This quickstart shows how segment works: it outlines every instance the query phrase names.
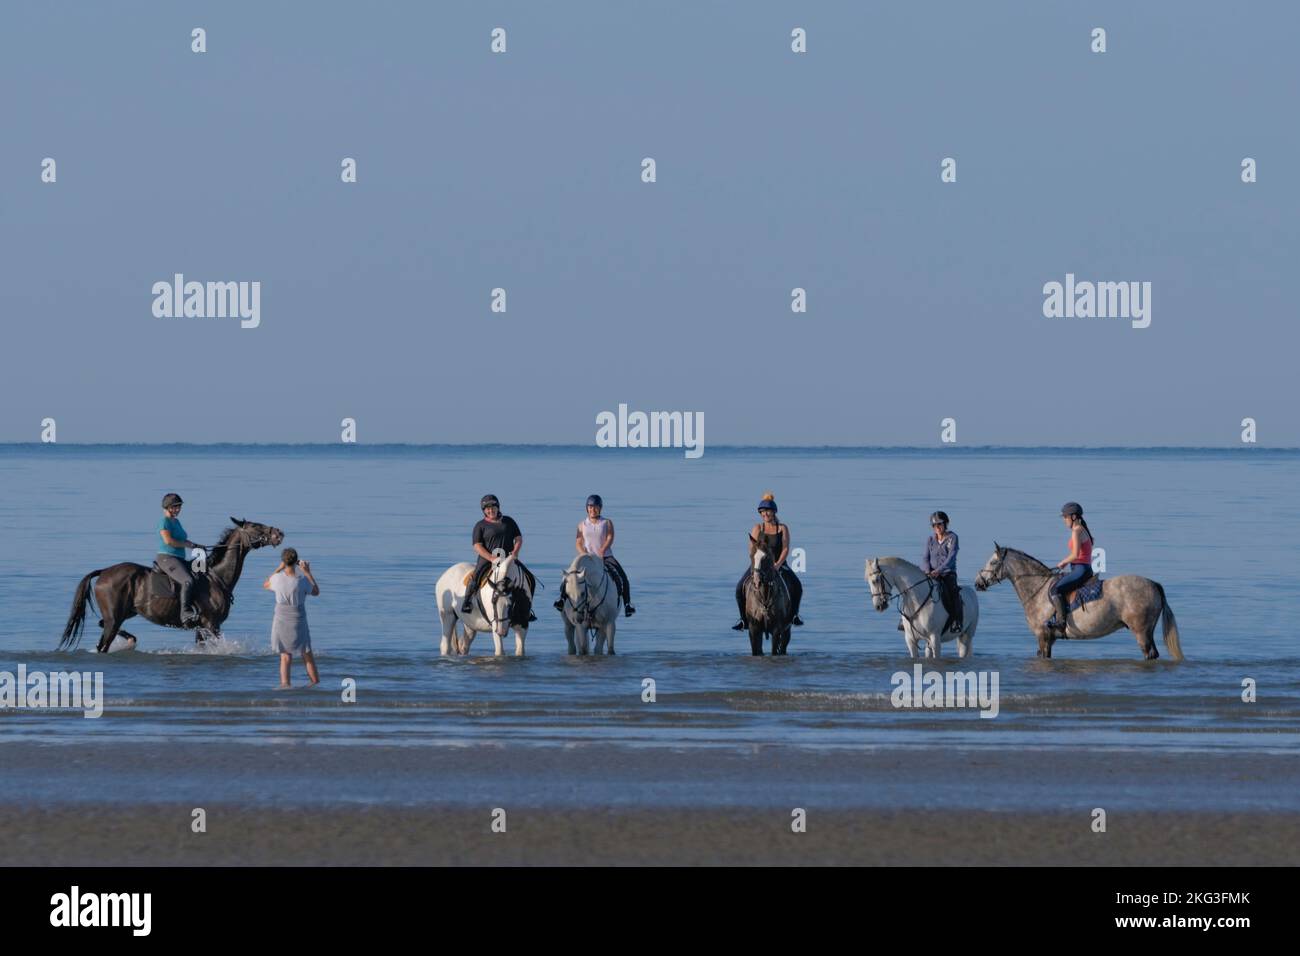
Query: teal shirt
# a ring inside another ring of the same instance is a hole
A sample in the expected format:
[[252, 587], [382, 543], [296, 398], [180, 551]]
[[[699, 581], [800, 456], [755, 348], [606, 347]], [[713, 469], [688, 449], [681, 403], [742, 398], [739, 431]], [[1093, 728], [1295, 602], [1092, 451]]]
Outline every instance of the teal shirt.
[[[159, 533], [164, 529], [168, 530], [173, 540], [184, 541], [189, 539], [186, 532], [178, 519], [164, 515], [158, 520], [157, 529]], [[184, 548], [167, 546], [158, 533], [158, 554], [169, 554], [183, 559], [187, 556]]]

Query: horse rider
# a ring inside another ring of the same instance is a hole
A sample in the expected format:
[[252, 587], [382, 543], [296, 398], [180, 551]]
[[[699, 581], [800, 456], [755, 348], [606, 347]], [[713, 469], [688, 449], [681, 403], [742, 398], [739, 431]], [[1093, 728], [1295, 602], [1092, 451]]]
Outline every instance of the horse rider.
[[927, 537], [921, 568], [928, 576], [939, 583], [942, 604], [948, 615], [948, 626], [944, 629], [959, 633], [962, 629], [963, 609], [956, 569], [956, 564], [959, 545], [957, 533], [948, 530], [949, 518], [944, 511], [936, 511], [929, 517], [933, 534]]
[[[777, 520], [777, 506], [772, 492], [764, 494], [757, 507], [761, 520], [752, 527], [749, 533], [748, 548], [751, 561], [759, 547], [767, 553], [790, 595], [793, 616], [792, 625], [802, 626], [804, 622], [798, 617], [803, 589], [799, 578], [786, 562], [790, 549], [791, 537], [788, 525]], [[733, 630], [745, 630], [748, 626], [745, 614], [745, 585], [750, 573], [748, 569], [737, 584], [735, 594], [740, 616], [738, 623], [733, 626]]]
[[[478, 559], [461, 607], [462, 613], [471, 613], [473, 597], [482, 586], [483, 581], [495, 562], [497, 553], [518, 556], [523, 544], [522, 532], [513, 518], [501, 514], [499, 501], [495, 495], [487, 494], [482, 497], [480, 504], [484, 517], [474, 525], [472, 533], [472, 545]], [[520, 561], [515, 561], [528, 580], [530, 592], [535, 593], [536, 581], [532, 572]], [[529, 622], [538, 619], [529, 609]]]
[[[575, 547], [578, 555], [589, 554], [601, 559], [606, 570], [613, 576], [619, 587], [619, 592], [623, 602], [625, 617], [630, 617], [636, 612], [630, 601], [630, 584], [627, 574], [611, 552], [615, 534], [612, 520], [602, 517], [603, 501], [599, 494], [591, 494], [586, 501], [586, 517], [577, 524]], [[565, 598], [563, 593], [554, 603], [554, 608], [562, 611]]]
[[163, 516], [158, 520], [157, 531], [162, 541], [155, 559], [157, 566], [170, 578], [180, 586], [180, 621], [183, 626], [199, 620], [200, 615], [192, 602], [193, 577], [185, 549], [204, 550], [203, 546], [189, 540], [179, 518], [183, 505], [183, 500], [178, 494], [168, 493], [162, 499]]
[[1091, 564], [1093, 544], [1093, 538], [1084, 518], [1081, 505], [1076, 502], [1067, 502], [1061, 509], [1062, 520], [1070, 532], [1069, 545], [1070, 553], [1055, 566], [1065, 571], [1050, 585], [1049, 596], [1056, 613], [1044, 623], [1048, 631], [1057, 631], [1059, 636], [1064, 637], [1068, 612], [1067, 597], [1070, 592], [1080, 587], [1094, 576]]

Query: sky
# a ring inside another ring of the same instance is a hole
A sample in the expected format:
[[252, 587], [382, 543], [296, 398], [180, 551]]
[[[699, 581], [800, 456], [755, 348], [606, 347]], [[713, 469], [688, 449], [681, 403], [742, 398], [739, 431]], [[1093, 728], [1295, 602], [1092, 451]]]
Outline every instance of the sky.
[[[1299, 182], [1286, 165], [1300, 155], [1295, 48], [1300, 10], [1294, 3], [1021, 3], [556, 2], [6, 4], [0, 12], [0, 289], [0, 442], [37, 441], [49, 417], [61, 442], [334, 442], [349, 417], [361, 442], [594, 444], [600, 412], [628, 409], [703, 414], [708, 444], [935, 446], [949, 417], [963, 445], [1237, 445], [1248, 416], [1262, 445], [1300, 446], [1295, 353]], [[191, 281], [260, 281], [260, 321], [155, 317], [153, 286], [179, 272]], [[1151, 320], [1044, 317], [1044, 283], [1076, 280], [1151, 282]], [[344, 157], [357, 160], [357, 183], [340, 181]], [[1242, 158], [1256, 160], [1258, 182], [1241, 182]], [[794, 28], [807, 30], [807, 53], [791, 52]], [[191, 52], [193, 28], [206, 29], [207, 52]], [[791, 312], [793, 288], [806, 289], [807, 312]], [[1106, 29], [1106, 53], [1091, 52], [1093, 28]], [[957, 182], [940, 181], [944, 158], [956, 159]], [[506, 289], [506, 312], [491, 312], [492, 289]], [[506, 53], [489, 49], [496, 27], [506, 30]], [[56, 160], [57, 182], [41, 182], [45, 158]], [[655, 159], [657, 182], [642, 182], [644, 158]]]

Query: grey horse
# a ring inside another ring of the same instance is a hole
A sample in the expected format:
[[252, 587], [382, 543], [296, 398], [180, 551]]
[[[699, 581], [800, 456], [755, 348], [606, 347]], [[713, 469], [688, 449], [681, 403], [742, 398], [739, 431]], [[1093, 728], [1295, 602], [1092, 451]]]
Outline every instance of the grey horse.
[[790, 641], [793, 614], [791, 597], [770, 556], [761, 548], [754, 551], [752, 567], [744, 586], [746, 620], [748, 627], [752, 656], [762, 656], [764, 636], [770, 636], [772, 655], [785, 655]]
[[[1096, 639], [1126, 627], [1133, 632], [1145, 659], [1152, 660], [1159, 657], [1154, 641], [1155, 625], [1163, 621], [1163, 641], [1173, 660], [1183, 660], [1177, 624], [1160, 583], [1134, 575], [1121, 575], [1106, 579], [1100, 596], [1068, 614], [1065, 635], [1066, 639]], [[1019, 550], [995, 544], [995, 551], [975, 579], [976, 590], [983, 591], [1004, 579], [1010, 580], [1024, 608], [1029, 629], [1038, 639], [1038, 657], [1051, 658], [1053, 643], [1059, 638], [1047, 629], [1044, 622], [1054, 611], [1049, 598], [1049, 587], [1055, 576], [1054, 571], [1042, 562]]]

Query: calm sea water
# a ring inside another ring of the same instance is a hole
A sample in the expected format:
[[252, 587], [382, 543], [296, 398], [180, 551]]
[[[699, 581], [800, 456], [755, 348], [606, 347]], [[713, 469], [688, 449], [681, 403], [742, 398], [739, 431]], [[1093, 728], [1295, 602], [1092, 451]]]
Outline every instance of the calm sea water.
[[[711, 449], [698, 461], [670, 451], [499, 447], [0, 446], [0, 670], [102, 669], [106, 709], [99, 721], [70, 713], [0, 710], [1, 739], [51, 744], [100, 740], [378, 743], [430, 747], [563, 745], [581, 737], [636, 748], [737, 748], [774, 742], [811, 750], [934, 746], [1294, 752], [1300, 742], [1300, 656], [1297, 652], [1295, 569], [1300, 566], [1300, 453], [1263, 450], [881, 450]], [[1082, 500], [1111, 574], [1138, 573], [1162, 582], [1178, 618], [1187, 661], [1143, 662], [1130, 633], [1058, 645], [1052, 661], [1039, 661], [1015, 594], [1007, 583], [983, 594], [973, 659], [941, 668], [998, 671], [1001, 701], [997, 719], [980, 719], [975, 711], [906, 711], [890, 706], [891, 674], [909, 668], [894, 614], [873, 611], [862, 572], [866, 555], [920, 556], [931, 510], [945, 509], [962, 541], [958, 573], [969, 583], [998, 540], [1055, 562], [1065, 551], [1058, 506], [1066, 499]], [[89, 570], [125, 560], [151, 561], [160, 496], [173, 489], [185, 496], [184, 525], [192, 538], [211, 544], [232, 516], [274, 524], [311, 563], [323, 589], [308, 611], [323, 684], [281, 692], [269, 640], [273, 598], [259, 587], [278, 559], [270, 548], [250, 557], [222, 643], [197, 650], [189, 636], [135, 619], [126, 626], [141, 638], [138, 651], [94, 656], [94, 618], [80, 652], [54, 653], [78, 579]], [[544, 582], [525, 660], [491, 659], [491, 640], [479, 635], [471, 659], [439, 659], [433, 585], [446, 566], [467, 559], [478, 499], [494, 491], [525, 532], [524, 558]], [[615, 659], [569, 659], [553, 600], [587, 493], [600, 492], [617, 527], [616, 553], [631, 575], [638, 615], [620, 625]], [[804, 618], [786, 659], [750, 659], [746, 636], [728, 629], [735, 619], [732, 589], [746, 562], [746, 533], [765, 490], [772, 490], [806, 560]], [[345, 676], [357, 682], [357, 703], [342, 703], [339, 687]], [[1258, 703], [1240, 701], [1244, 678], [1258, 681]], [[642, 702], [643, 679], [656, 681], [656, 702]]]

